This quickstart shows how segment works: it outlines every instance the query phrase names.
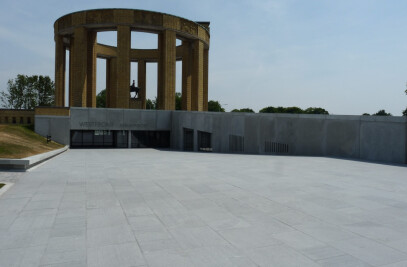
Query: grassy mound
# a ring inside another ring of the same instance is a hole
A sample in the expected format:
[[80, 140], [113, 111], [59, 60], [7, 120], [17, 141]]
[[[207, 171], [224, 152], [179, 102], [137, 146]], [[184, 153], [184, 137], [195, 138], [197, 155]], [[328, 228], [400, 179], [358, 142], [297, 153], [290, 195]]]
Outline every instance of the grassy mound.
[[47, 152], [53, 150], [58, 149], [63, 147], [63, 145], [53, 142], [47, 143], [45, 138], [37, 134], [33, 130], [33, 126], [7, 125], [0, 125], [0, 158], [9, 158], [18, 159], [27, 157]]

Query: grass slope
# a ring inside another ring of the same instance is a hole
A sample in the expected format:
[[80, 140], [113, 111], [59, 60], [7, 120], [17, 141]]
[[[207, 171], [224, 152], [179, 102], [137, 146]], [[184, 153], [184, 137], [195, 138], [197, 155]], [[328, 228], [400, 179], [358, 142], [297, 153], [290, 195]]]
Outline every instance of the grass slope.
[[45, 138], [37, 134], [33, 130], [33, 126], [7, 125], [0, 125], [0, 158], [9, 158], [18, 159], [27, 157], [57, 149], [63, 147], [63, 145], [53, 142], [47, 143]]

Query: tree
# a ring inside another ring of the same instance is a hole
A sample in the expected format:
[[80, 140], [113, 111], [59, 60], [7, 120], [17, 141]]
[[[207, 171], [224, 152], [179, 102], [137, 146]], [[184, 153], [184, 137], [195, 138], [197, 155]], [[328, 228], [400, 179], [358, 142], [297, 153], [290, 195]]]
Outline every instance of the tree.
[[386, 113], [386, 111], [384, 110], [380, 110], [376, 113], [372, 115], [375, 116], [392, 116], [392, 114], [390, 113]]
[[106, 106], [106, 89], [104, 89], [98, 93], [96, 97], [96, 107], [99, 108], [105, 108]]
[[256, 113], [250, 108], [243, 108], [241, 109], [234, 109], [230, 112], [237, 112], [252, 113]]
[[153, 100], [147, 99], [146, 102], [146, 109], [154, 110], [157, 109], [157, 97]]
[[286, 109], [285, 107], [285, 112], [282, 113], [286, 113], [295, 114], [301, 114], [305, 112], [300, 108], [298, 107], [287, 107]]
[[288, 108], [282, 107], [276, 107], [268, 106], [270, 107], [266, 107], [260, 110], [259, 113], [286, 113], [297, 114], [301, 114], [305, 112], [300, 108], [296, 107], [286, 107]]
[[37, 106], [49, 106], [53, 105], [54, 101], [55, 86], [53, 81], [47, 76], [41, 76], [35, 75], [31, 76], [23, 75], [19, 74], [15, 79], [8, 80], [8, 85], [7, 92], [1, 92], [0, 97], [0, 101], [2, 102], [2, 106], [6, 108], [17, 109], [32, 109]]
[[266, 107], [260, 110], [259, 109], [259, 113], [278, 113], [276, 108], [271, 106], [267, 107]]
[[182, 108], [182, 94], [180, 92], [176, 92], [175, 97], [175, 109], [177, 110], [181, 110]]
[[361, 115], [366, 116], [370, 116], [370, 114], [368, 113], [364, 113]]
[[218, 101], [211, 100], [209, 101], [208, 102], [208, 111], [217, 112], [225, 112], [225, 110]]
[[305, 110], [304, 109], [304, 113], [309, 114], [320, 114], [329, 115], [329, 112], [326, 110], [322, 108], [310, 107]]
[[318, 107], [310, 107], [304, 110], [298, 107], [280, 107], [282, 106], [276, 107], [271, 106], [263, 108], [258, 112], [260, 113], [279, 113], [298, 114], [320, 114], [329, 115], [328, 111], [322, 108]]

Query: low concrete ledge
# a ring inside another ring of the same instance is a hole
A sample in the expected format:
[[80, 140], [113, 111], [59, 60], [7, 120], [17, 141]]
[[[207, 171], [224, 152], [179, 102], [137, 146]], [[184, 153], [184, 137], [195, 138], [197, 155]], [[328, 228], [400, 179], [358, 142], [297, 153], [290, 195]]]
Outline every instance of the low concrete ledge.
[[66, 151], [69, 147], [70, 146], [66, 146], [62, 148], [37, 155], [32, 156], [21, 159], [14, 159], [0, 158], [0, 169], [14, 169], [25, 170], [30, 168], [40, 163], [53, 157]]
[[1, 188], [0, 189], [0, 196], [4, 194], [9, 188], [10, 190], [10, 187], [14, 185], [14, 183], [6, 182], [0, 182], [1, 183], [5, 185]]

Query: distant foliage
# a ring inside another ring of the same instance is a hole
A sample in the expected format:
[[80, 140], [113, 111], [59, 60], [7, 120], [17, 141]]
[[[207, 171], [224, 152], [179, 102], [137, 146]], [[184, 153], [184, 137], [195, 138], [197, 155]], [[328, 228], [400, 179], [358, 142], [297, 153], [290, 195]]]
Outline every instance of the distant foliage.
[[243, 108], [241, 109], [234, 109], [230, 112], [236, 112], [251, 113], [256, 113], [250, 108]]
[[96, 107], [99, 108], [105, 108], [106, 106], [106, 89], [104, 89], [98, 93], [96, 97]]
[[329, 112], [326, 110], [322, 108], [310, 107], [311, 108], [307, 108], [304, 112], [306, 114], [320, 114], [329, 115]]
[[154, 100], [147, 99], [146, 102], [146, 109], [154, 110], [157, 109], [157, 98], [156, 96]]
[[180, 92], [176, 92], [175, 97], [175, 109], [178, 110], [182, 110], [182, 94]]
[[23, 75], [19, 74], [15, 79], [8, 80], [8, 86], [6, 92], [1, 92], [0, 96], [0, 100], [2, 104], [2, 107], [13, 109], [32, 109], [37, 106], [50, 106], [54, 104], [54, 99], [55, 87], [54, 83], [49, 76], [35, 75], [31, 76]]
[[208, 111], [217, 112], [225, 112], [225, 110], [218, 101], [211, 100], [209, 101], [208, 102]]
[[388, 113], [384, 110], [380, 110], [376, 113], [372, 115], [375, 116], [392, 116], [392, 114], [390, 113]]
[[260, 110], [259, 113], [280, 113], [299, 114], [322, 114], [329, 115], [329, 112], [322, 108], [311, 107], [304, 110], [298, 107], [276, 107], [268, 106], [270, 107], [266, 107]]
[[368, 113], [364, 113], [361, 115], [366, 116], [370, 116], [370, 114]]
[[259, 113], [284, 113], [284, 108], [282, 107], [278, 107], [268, 106], [270, 107], [266, 107], [260, 110], [259, 109]]

